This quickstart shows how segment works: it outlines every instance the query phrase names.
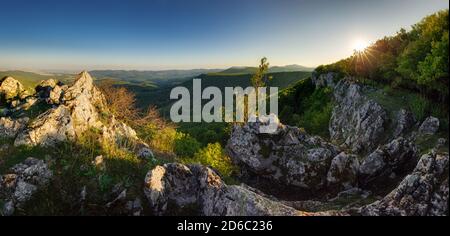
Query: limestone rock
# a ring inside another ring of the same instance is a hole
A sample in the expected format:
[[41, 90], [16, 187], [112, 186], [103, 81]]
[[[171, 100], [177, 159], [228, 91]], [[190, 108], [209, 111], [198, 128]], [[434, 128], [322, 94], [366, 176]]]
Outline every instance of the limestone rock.
[[45, 146], [50, 146], [62, 141], [70, 140], [75, 138], [76, 132], [76, 127], [74, 127], [74, 123], [70, 115], [70, 109], [64, 106], [60, 106], [51, 109], [37, 117], [32, 123], [28, 125], [26, 129], [19, 133], [14, 143], [15, 146], [25, 145], [34, 146], [40, 145]]
[[116, 142], [120, 147], [126, 144], [126, 148], [136, 152], [138, 156], [145, 158], [152, 158], [153, 154], [147, 145], [138, 138], [136, 133], [133, 129], [122, 122], [115, 120], [113, 116], [105, 118], [100, 114], [108, 113], [105, 97], [94, 84], [92, 77], [85, 71], [78, 75], [73, 85], [69, 87], [55, 81], [51, 80], [42, 81], [36, 88], [39, 98], [54, 106], [40, 115], [23, 130], [18, 135], [14, 143], [15, 146], [24, 145], [35, 146], [39, 145], [46, 146], [51, 146], [61, 141], [74, 140], [90, 129], [100, 130], [104, 141], [112, 142]]
[[61, 101], [62, 96], [64, 91], [69, 87], [65, 86], [61, 83], [53, 79], [49, 79], [47, 80], [41, 81], [39, 85], [35, 88], [37, 96], [42, 99], [43, 99], [49, 104], [59, 104]]
[[[387, 144], [379, 147], [379, 148], [365, 158], [363, 160], [359, 168], [360, 182], [364, 185], [374, 181], [381, 181], [380, 183], [387, 180], [392, 173], [406, 173], [412, 170], [418, 158], [418, 153], [419, 153], [415, 144], [402, 137], [400, 137]], [[385, 181], [383, 185], [387, 185]]]
[[13, 138], [22, 130], [25, 128], [29, 120], [27, 117], [23, 118], [16, 119], [12, 119], [8, 117], [0, 117], [0, 137]]
[[319, 137], [311, 136], [295, 127], [284, 126], [280, 123], [276, 132], [271, 134], [261, 133], [259, 128], [260, 124], [259, 121], [242, 125], [235, 125], [233, 129], [227, 145], [227, 151], [234, 162], [239, 165], [244, 174], [262, 177], [272, 182], [286, 186], [291, 186], [312, 189], [318, 189], [325, 186], [327, 173], [332, 159], [341, 151], [335, 146], [326, 142]]
[[46, 163], [44, 161], [29, 157], [23, 162], [14, 166], [11, 170], [11, 173], [3, 175], [0, 179], [0, 199], [4, 200], [6, 203], [2, 210], [2, 214], [7, 215], [11, 215], [14, 213], [14, 209], [21, 206], [32, 198], [34, 194], [39, 189], [47, 185], [53, 176], [53, 174]]
[[423, 134], [427, 134], [431, 135], [436, 133], [439, 129], [439, 124], [440, 126], [439, 119], [431, 116], [429, 117], [427, 117], [424, 122], [423, 122], [419, 128], [419, 133]]
[[0, 80], [0, 101], [2, 98], [8, 100], [19, 96], [25, 91], [23, 85], [18, 81], [13, 78], [8, 76]]
[[448, 153], [444, 154], [431, 154], [423, 155], [412, 173], [405, 177], [397, 187], [385, 197], [381, 200], [375, 202], [360, 209], [361, 215], [393, 215], [412, 216], [443, 215], [448, 215], [448, 205], [449, 187], [448, 183], [449, 159]]
[[334, 97], [336, 104], [333, 110], [329, 128], [330, 136], [333, 141], [344, 144], [352, 149], [355, 153], [363, 153], [370, 152], [378, 146], [385, 131], [385, 126], [388, 118], [386, 112], [379, 104], [365, 96], [362, 91], [363, 89], [361, 85], [354, 83], [347, 79], [345, 79], [338, 82], [334, 90]]
[[163, 166], [158, 166], [148, 173], [145, 180], [145, 193], [152, 209], [158, 215], [196, 214], [210, 216], [239, 216], [286, 215], [302, 215], [303, 213], [292, 208], [257, 194], [242, 186], [227, 186], [214, 171], [206, 167], [197, 165], [166, 164]]
[[359, 168], [359, 161], [357, 155], [349, 155], [343, 152], [338, 155], [334, 157], [329, 168], [327, 176], [328, 188], [331, 190], [330, 188], [336, 188], [340, 190], [344, 189], [345, 190], [351, 189], [357, 185], [357, 181]]

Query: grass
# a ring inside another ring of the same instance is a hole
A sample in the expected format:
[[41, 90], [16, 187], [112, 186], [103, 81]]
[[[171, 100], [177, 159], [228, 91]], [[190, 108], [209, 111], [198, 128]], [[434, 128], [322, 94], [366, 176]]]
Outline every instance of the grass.
[[368, 92], [367, 96], [372, 99], [379, 103], [388, 113], [390, 119], [394, 120], [397, 113], [402, 107], [411, 111], [418, 122], [422, 122], [428, 116], [432, 115], [440, 119], [442, 124], [441, 126], [442, 130], [448, 130], [448, 107], [444, 104], [438, 104], [427, 99], [417, 93], [412, 92], [408, 90], [400, 89], [396, 89], [385, 87], [384, 89], [378, 90], [373, 90]]

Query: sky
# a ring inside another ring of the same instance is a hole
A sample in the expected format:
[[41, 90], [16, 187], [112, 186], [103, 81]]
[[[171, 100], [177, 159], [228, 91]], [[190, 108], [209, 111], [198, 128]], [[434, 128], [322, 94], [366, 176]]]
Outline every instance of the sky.
[[20, 0], [10, 1], [0, 0], [0, 70], [15, 69], [42, 71], [77, 71], [85, 69], [126, 69], [149, 70], [205, 68], [225, 68], [231, 66], [256, 66], [260, 57], [266, 56], [272, 65], [296, 64], [313, 67], [322, 64], [328, 64], [351, 55], [356, 41], [373, 42], [377, 39], [394, 34], [402, 27], [407, 29], [425, 16], [449, 7], [448, 0], [313, 0], [163, 0], [144, 1], [132, 0], [71, 0], [61, 1], [39, 0]]

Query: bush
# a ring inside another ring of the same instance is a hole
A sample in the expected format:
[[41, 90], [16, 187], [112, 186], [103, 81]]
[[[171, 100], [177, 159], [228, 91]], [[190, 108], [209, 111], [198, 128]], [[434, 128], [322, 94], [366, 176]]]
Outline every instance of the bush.
[[190, 157], [194, 156], [195, 153], [200, 150], [201, 146], [201, 144], [195, 139], [189, 135], [179, 132], [177, 132], [177, 133], [174, 145], [174, 152], [179, 156]]
[[185, 164], [192, 163], [196, 163], [205, 165], [210, 166], [214, 169], [218, 171], [223, 177], [230, 177], [236, 169], [232, 162], [230, 157], [226, 155], [220, 143], [212, 143], [214, 144], [209, 144], [204, 148], [198, 151], [193, 157], [194, 158], [189, 158], [182, 160]]
[[281, 92], [280, 99], [281, 108], [280, 119], [285, 124], [303, 127], [308, 133], [317, 135], [328, 136], [328, 126], [332, 111], [332, 89], [327, 87], [323, 88], [316, 88], [312, 84], [311, 80], [307, 79], [302, 81], [295, 85]]

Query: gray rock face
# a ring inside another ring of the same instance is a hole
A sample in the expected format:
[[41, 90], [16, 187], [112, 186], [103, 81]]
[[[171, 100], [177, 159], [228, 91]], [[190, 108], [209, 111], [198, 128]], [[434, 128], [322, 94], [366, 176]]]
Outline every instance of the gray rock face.
[[361, 86], [344, 79], [338, 82], [334, 90], [334, 97], [336, 104], [333, 110], [329, 128], [330, 136], [333, 141], [344, 144], [352, 149], [356, 153], [365, 153], [370, 152], [376, 148], [379, 144], [385, 131], [385, 126], [388, 118], [386, 112], [379, 104], [363, 95]]
[[0, 80], [0, 101], [1, 99], [5, 99], [7, 100], [19, 96], [24, 92], [24, 88], [22, 84], [18, 81], [13, 78], [8, 76]]
[[440, 126], [439, 119], [431, 116], [429, 117], [427, 117], [424, 122], [423, 122], [419, 128], [419, 133], [423, 134], [427, 134], [431, 135], [436, 133], [439, 129], [439, 124]]
[[152, 208], [157, 215], [196, 214], [210, 216], [252, 216], [275, 215], [302, 215], [303, 213], [285, 205], [262, 196], [242, 186], [227, 186], [214, 171], [206, 167], [195, 165], [167, 164], [163, 166], [158, 166], [148, 173], [145, 180], [145, 194]]
[[404, 178], [398, 186], [394, 190], [381, 200], [375, 202], [360, 209], [362, 215], [399, 215], [407, 216], [448, 215], [448, 206], [449, 186], [448, 184], [449, 158], [448, 154], [441, 155], [431, 154], [425, 154], [420, 159], [417, 165], [412, 173]]
[[2, 210], [2, 215], [12, 215], [16, 207], [20, 207], [25, 203], [30, 200], [36, 191], [49, 183], [53, 175], [48, 166], [44, 161], [33, 158], [27, 158], [24, 162], [16, 165], [11, 169], [10, 174], [3, 175], [0, 179], [0, 198], [6, 202]]
[[418, 158], [419, 153], [416, 146], [411, 142], [401, 137], [400, 137], [385, 145], [381, 146], [376, 150], [365, 158], [363, 160], [359, 168], [360, 182], [364, 185], [374, 181], [383, 181], [389, 178], [392, 174], [409, 171], [413, 168]]
[[247, 174], [263, 177], [271, 181], [287, 186], [292, 186], [310, 189], [319, 189], [325, 186], [327, 173], [333, 158], [340, 152], [337, 147], [316, 136], [311, 136], [295, 127], [291, 127], [280, 124], [276, 132], [271, 134], [259, 133], [259, 122], [242, 125], [235, 125], [233, 129], [227, 145], [227, 151], [234, 162], [240, 166], [241, 170]]
[[323, 87], [329, 87], [334, 88], [335, 86], [335, 82], [337, 79], [337, 73], [330, 72], [325, 74], [322, 74], [318, 75], [317, 73], [313, 72], [312, 77], [312, 81], [316, 88]]
[[25, 128], [27, 123], [28, 123], [29, 119], [27, 118], [12, 119], [8, 117], [0, 117], [0, 137], [13, 138], [22, 130]]

